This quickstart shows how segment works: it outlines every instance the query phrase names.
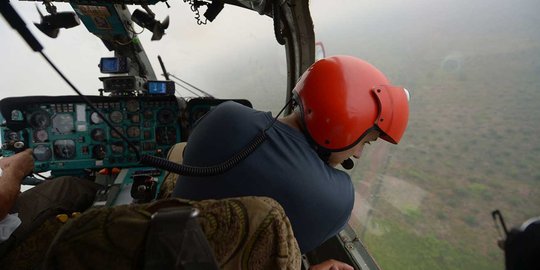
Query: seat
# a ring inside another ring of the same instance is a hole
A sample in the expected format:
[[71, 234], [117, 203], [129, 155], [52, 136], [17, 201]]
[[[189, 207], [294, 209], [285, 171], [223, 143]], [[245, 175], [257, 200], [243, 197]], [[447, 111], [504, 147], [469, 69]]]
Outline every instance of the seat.
[[[170, 198], [173, 191], [177, 180], [179, 175], [175, 173], [167, 171], [164, 178], [164, 182], [162, 184], [159, 192], [157, 198], [160, 199]], [[174, 162], [178, 163], [182, 163], [183, 159], [183, 155], [184, 149], [187, 144], [186, 142], [180, 142], [171, 147], [167, 154], [167, 159]]]
[[[193, 206], [201, 210], [199, 221], [209, 241], [221, 269], [300, 269], [301, 255], [289, 221], [281, 205], [273, 199], [265, 197], [242, 197], [219, 200], [206, 200], [198, 202], [191, 202]], [[178, 178], [177, 174], [167, 172], [158, 197], [163, 200], [170, 197]], [[177, 163], [181, 163], [183, 159], [183, 153], [186, 143], [182, 142], [173, 146], [168, 153], [168, 159]]]
[[[259, 269], [301, 269], [301, 255], [289, 221], [281, 205], [271, 198], [261, 197], [242, 197], [217, 200], [190, 201], [163, 195], [153, 203], [125, 205], [110, 207], [92, 208], [61, 225], [53, 218], [48, 220], [25, 241], [10, 254], [12, 266], [6, 269], [19, 269], [25, 254], [34, 254], [36, 260], [23, 264], [33, 269], [43, 262], [45, 269], [219, 269], [226, 270]], [[169, 159], [179, 162], [185, 145], [181, 143], [172, 148], [168, 155]], [[166, 177], [172, 186], [164, 194], [170, 194], [178, 177], [170, 173]], [[42, 240], [54, 237], [52, 242]], [[194, 215], [194, 211], [200, 214]]]
[[[301, 258], [298, 245], [294, 237], [290, 223], [280, 205], [272, 199], [263, 197], [242, 197], [218, 200], [190, 201], [174, 198], [157, 201], [149, 204], [125, 205], [113, 207], [93, 208], [68, 222], [61, 228], [48, 250], [45, 262], [45, 269], [215, 269], [229, 270], [254, 269], [300, 269]], [[192, 209], [198, 209], [199, 213], [196, 219]]]

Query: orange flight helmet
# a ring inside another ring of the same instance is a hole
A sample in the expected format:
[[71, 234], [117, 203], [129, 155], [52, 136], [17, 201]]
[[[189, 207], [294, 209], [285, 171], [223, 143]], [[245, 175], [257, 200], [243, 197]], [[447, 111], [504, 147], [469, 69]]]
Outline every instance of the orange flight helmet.
[[409, 110], [408, 102], [409, 94], [407, 90], [401, 87], [392, 86], [384, 74], [372, 65], [360, 59], [350, 56], [333, 56], [318, 61], [311, 66], [301, 77], [293, 90], [294, 98], [300, 107], [303, 127], [309, 137], [318, 147], [331, 152], [347, 150], [355, 145], [371, 130], [380, 130], [382, 139], [395, 144], [399, 142], [407, 126]]

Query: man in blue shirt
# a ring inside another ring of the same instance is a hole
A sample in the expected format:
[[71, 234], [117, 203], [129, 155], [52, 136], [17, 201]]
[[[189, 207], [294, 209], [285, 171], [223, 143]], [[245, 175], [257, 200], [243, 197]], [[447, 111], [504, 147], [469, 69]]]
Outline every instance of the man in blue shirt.
[[364, 145], [380, 137], [392, 143], [398, 143], [405, 130], [408, 118], [408, 92], [403, 88], [391, 86], [385, 75], [368, 63], [351, 56], [336, 56], [318, 61], [303, 74], [293, 91], [296, 110], [291, 114], [275, 122], [271, 114], [254, 110], [232, 102], [223, 103], [201, 119], [189, 138], [184, 154], [184, 164], [194, 166], [211, 166], [223, 162], [246, 146], [256, 136], [265, 130], [267, 139], [248, 157], [230, 170], [222, 174], [203, 178], [182, 176], [177, 182], [173, 195], [193, 200], [216, 199], [245, 196], [264, 196], [273, 198], [282, 205], [290, 221], [302, 253], [312, 250], [340, 231], [349, 219], [354, 203], [354, 188], [348, 174], [335, 168], [339, 164], [350, 163], [349, 157], [359, 158]]

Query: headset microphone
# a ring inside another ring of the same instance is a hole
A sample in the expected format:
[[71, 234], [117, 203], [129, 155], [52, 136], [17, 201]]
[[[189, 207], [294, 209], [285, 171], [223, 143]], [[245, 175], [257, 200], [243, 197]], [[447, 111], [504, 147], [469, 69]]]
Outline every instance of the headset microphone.
[[351, 158], [347, 158], [349, 159], [344, 160], [341, 164], [344, 169], [349, 170], [353, 168], [354, 167], [354, 163]]

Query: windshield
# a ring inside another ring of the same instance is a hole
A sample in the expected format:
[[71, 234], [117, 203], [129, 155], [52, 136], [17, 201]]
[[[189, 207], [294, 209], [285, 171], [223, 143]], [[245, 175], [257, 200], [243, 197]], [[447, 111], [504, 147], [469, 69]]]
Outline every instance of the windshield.
[[362, 158], [350, 172], [356, 185], [356, 203], [350, 223], [382, 269], [504, 269], [503, 253], [497, 246], [498, 234], [491, 216], [493, 210], [500, 209], [509, 226], [518, 226], [528, 218], [539, 215], [540, 193], [540, 82], [540, 19], [537, 15], [538, 1], [457, 1], [453, 0], [379, 1], [351, 1], [311, 1], [311, 10], [315, 28], [316, 40], [323, 43], [327, 55], [350, 54], [367, 60], [383, 71], [394, 85], [402, 85], [411, 92], [410, 117], [408, 128], [399, 146], [382, 142], [366, 147]]
[[[135, 25], [135, 32], [141, 32], [139, 38], [159, 80], [164, 80], [157, 57], [161, 56], [168, 72], [177, 76], [176, 95], [187, 98], [205, 95], [178, 80], [182, 80], [217, 98], [228, 99], [236, 99], [241, 98], [250, 100], [257, 109], [277, 113], [284, 104], [286, 93], [287, 66], [284, 47], [276, 42], [273, 30], [273, 22], [271, 18], [243, 8], [227, 5], [215, 20], [204, 25], [197, 25], [196, 15], [188, 4], [177, 0], [168, 10], [163, 2], [151, 7], [159, 21], [163, 21], [166, 16], [170, 16], [170, 24], [161, 41], [151, 41], [152, 32]], [[98, 89], [104, 87], [98, 77], [105, 77], [110, 75], [100, 73], [98, 66], [101, 57], [111, 57], [114, 53], [108, 51], [100, 39], [90, 33], [83, 25], [70, 29], [61, 29], [57, 39], [51, 39], [40, 32], [32, 23], [41, 21], [35, 5], [28, 2], [14, 2], [13, 5], [26, 22], [27, 26], [44, 46], [44, 51], [75, 85], [86, 95], [99, 95]], [[12, 96], [39, 95], [76, 95], [47, 64], [37, 53], [33, 53], [24, 42], [2, 18], [0, 25], [0, 35], [7, 38], [0, 43], [3, 63], [0, 67], [3, 89], [0, 98]], [[69, 4], [55, 3], [59, 11], [74, 11]], [[141, 7], [127, 6], [131, 10]], [[45, 15], [44, 7], [38, 6]]]

